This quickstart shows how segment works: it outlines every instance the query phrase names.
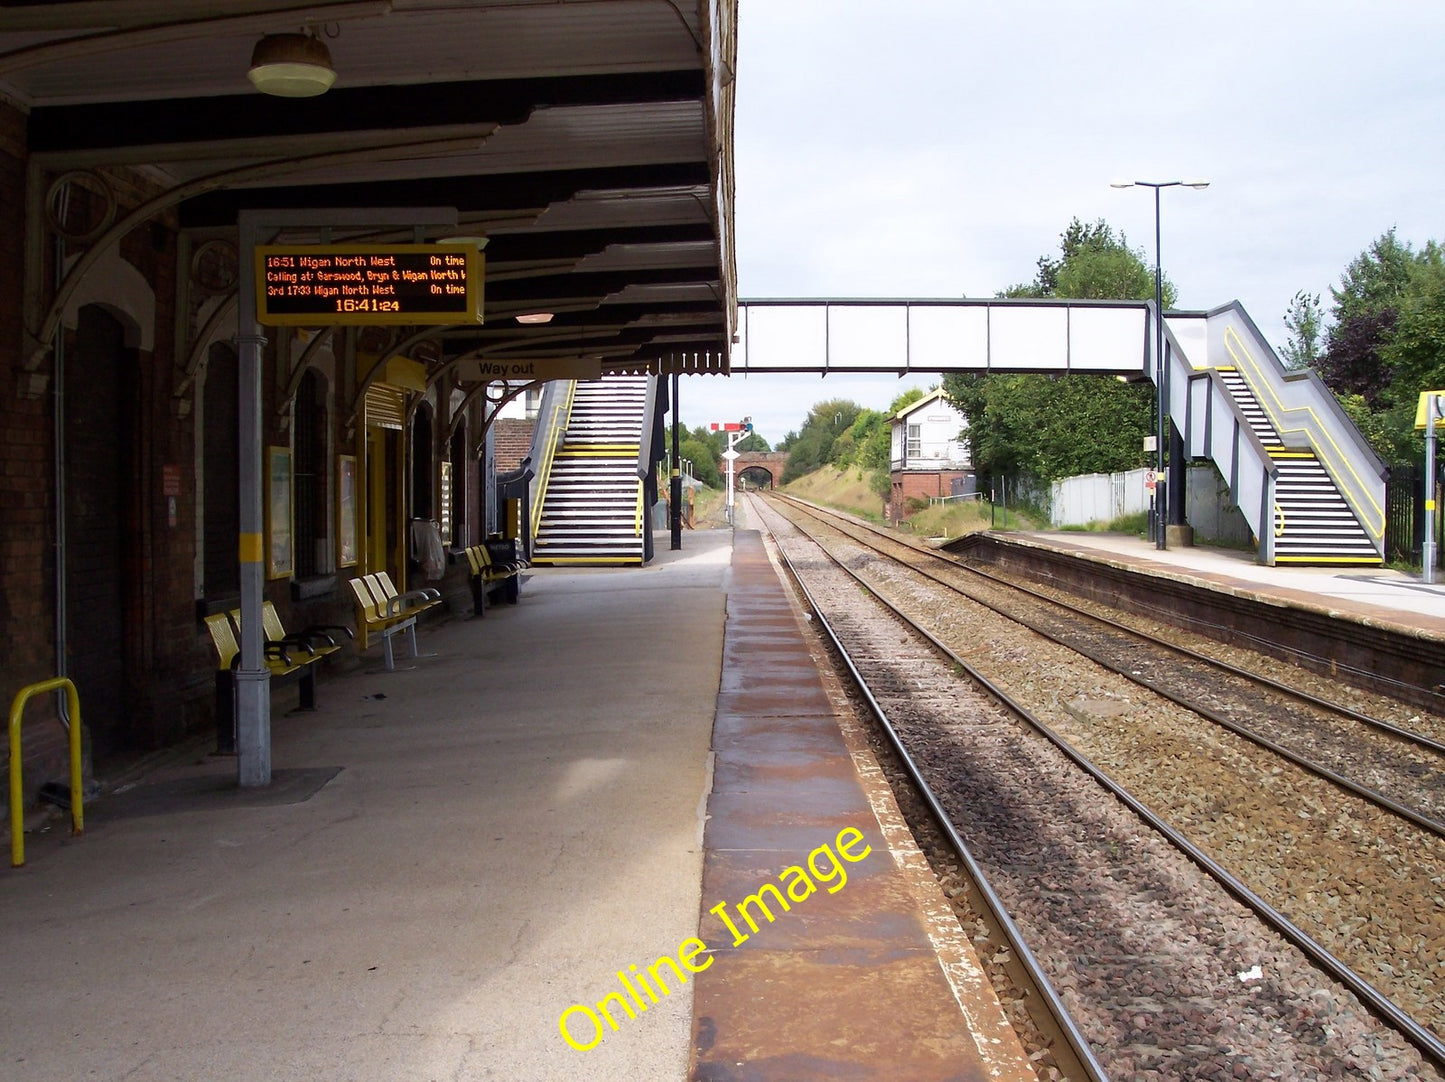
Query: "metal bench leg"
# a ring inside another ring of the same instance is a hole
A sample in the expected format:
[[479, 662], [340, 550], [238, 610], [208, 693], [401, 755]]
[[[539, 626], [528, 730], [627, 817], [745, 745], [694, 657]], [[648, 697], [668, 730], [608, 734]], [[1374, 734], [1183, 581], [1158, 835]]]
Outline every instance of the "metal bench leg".
[[384, 651], [384, 657], [385, 661], [384, 666], [385, 671], [394, 671], [395, 667], [391, 634], [383, 634], [382, 636]]
[[230, 670], [218, 670], [215, 679], [216, 734], [217, 740], [216, 755], [236, 755], [235, 713], [234, 698], [235, 693], [233, 675]]
[[469, 578], [469, 584], [472, 590], [474, 602], [474, 617], [485, 617], [485, 605], [486, 587], [480, 575], [474, 575]]
[[418, 647], [416, 633], [416, 627], [415, 620], [407, 626], [406, 630], [412, 653], [412, 658], [431, 658], [439, 656], [436, 652], [430, 652], [426, 654], [420, 654]]
[[314, 663], [306, 666], [302, 671], [299, 678], [299, 695], [300, 699], [299, 710], [316, 710], [315, 679], [315, 670], [316, 666]]

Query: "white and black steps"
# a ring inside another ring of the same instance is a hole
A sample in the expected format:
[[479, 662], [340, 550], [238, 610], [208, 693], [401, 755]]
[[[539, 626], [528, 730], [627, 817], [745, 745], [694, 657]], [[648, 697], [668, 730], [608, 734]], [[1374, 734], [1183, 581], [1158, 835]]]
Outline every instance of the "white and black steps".
[[1267, 449], [1283, 446], [1281, 438], [1241, 374], [1235, 368], [1222, 368], [1216, 370], [1256, 436]]
[[649, 390], [648, 377], [612, 376], [576, 384], [568, 426], [555, 454], [541, 510], [533, 560], [536, 564], [642, 563], [644, 542], [638, 527], [640, 489], [636, 466]]
[[1275, 489], [1275, 562], [1320, 563], [1334, 562], [1378, 564], [1382, 561], [1370, 538], [1328, 474], [1312, 453], [1287, 452], [1273, 456], [1278, 472]]
[[1276, 466], [1275, 502], [1270, 527], [1274, 533], [1275, 563], [1380, 565], [1383, 561], [1368, 534], [1330, 476], [1311, 450], [1286, 448], [1276, 430], [1241, 374], [1234, 368], [1216, 369], [1240, 410]]

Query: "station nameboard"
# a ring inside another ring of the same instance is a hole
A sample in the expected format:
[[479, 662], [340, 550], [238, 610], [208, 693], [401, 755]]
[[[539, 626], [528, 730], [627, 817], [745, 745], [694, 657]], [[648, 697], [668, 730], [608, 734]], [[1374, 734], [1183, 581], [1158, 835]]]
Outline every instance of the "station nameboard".
[[412, 244], [408, 245], [276, 245], [255, 247], [257, 321], [264, 325], [404, 324], [427, 325], [482, 323], [483, 296], [483, 255], [474, 245]]

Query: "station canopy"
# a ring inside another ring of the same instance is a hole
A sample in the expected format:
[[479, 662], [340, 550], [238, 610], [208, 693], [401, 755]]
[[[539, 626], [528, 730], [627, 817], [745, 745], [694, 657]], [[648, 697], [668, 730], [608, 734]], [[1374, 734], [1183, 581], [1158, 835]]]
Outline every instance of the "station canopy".
[[[185, 228], [196, 249], [234, 243], [241, 210], [317, 210], [315, 226], [288, 227], [270, 240], [277, 243], [416, 242], [414, 228], [328, 227], [324, 211], [335, 208], [456, 208], [456, 224], [423, 228], [423, 243], [456, 236], [486, 238], [484, 323], [431, 329], [432, 359], [479, 357], [496, 362], [598, 357], [607, 371], [726, 372], [736, 319], [732, 139], [736, 0], [351, 0], [298, 4], [267, 0], [10, 0], [0, 8], [0, 92], [28, 113], [28, 149], [53, 192], [57, 177], [91, 189], [92, 202], [112, 200], [106, 178], [139, 178], [157, 218]], [[309, 36], [328, 53], [335, 84], [315, 97], [279, 97], [259, 92], [247, 78], [259, 42]]]

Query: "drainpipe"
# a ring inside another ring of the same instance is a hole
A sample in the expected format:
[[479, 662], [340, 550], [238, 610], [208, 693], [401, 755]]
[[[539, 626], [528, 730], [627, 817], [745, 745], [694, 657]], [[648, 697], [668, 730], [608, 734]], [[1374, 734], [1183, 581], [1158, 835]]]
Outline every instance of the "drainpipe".
[[[53, 370], [52, 380], [54, 469], [55, 655], [55, 672], [58, 677], [66, 677], [68, 673], [67, 578], [68, 544], [66, 524], [65, 370], [64, 320], [57, 322], [52, 344]], [[65, 239], [57, 234], [54, 245], [56, 289], [64, 282]], [[62, 691], [56, 691], [57, 712], [68, 730], [71, 724], [68, 696]], [[66, 218], [65, 209], [68, 203], [68, 184], [61, 195], [61, 222]]]

